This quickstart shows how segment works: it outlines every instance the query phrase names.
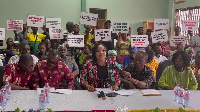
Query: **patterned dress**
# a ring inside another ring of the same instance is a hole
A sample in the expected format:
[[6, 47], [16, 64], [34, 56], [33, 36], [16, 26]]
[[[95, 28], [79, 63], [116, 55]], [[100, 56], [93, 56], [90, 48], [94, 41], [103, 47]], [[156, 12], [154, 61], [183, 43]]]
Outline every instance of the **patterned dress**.
[[[83, 66], [83, 68], [81, 72], [81, 84], [83, 85], [84, 83], [88, 83], [90, 85], [94, 86], [96, 89], [100, 82], [100, 80], [97, 75], [97, 64], [91, 59], [88, 60], [86, 62]], [[114, 68], [118, 66], [116, 65], [115, 61], [107, 60], [105, 61], [109, 64], [107, 65], [110, 66], [112, 70], [114, 78], [115, 78], [115, 83], [116, 83], [120, 84], [120, 80], [119, 71], [118, 71], [115, 69]]]
[[33, 88], [35, 89], [40, 87], [40, 88], [44, 87], [45, 83], [49, 83], [50, 87], [53, 87], [57, 89], [58, 88], [62, 88], [62, 84], [64, 78], [65, 79], [68, 85], [67, 89], [72, 89], [74, 83], [74, 79], [73, 75], [70, 70], [65, 63], [64, 63], [60, 61], [58, 62], [57, 66], [53, 68], [49, 68], [47, 65], [47, 60], [43, 60], [43, 61], [38, 62], [33, 72], [33, 76], [32, 80]]

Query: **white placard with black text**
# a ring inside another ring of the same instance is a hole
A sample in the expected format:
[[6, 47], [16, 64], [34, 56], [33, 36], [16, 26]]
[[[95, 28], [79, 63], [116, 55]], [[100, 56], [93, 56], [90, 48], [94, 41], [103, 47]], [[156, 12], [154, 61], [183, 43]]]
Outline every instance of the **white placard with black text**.
[[154, 30], [165, 29], [169, 29], [169, 19], [154, 19]]
[[120, 33], [118, 32], [124, 33], [128, 33], [129, 29], [129, 22], [127, 21], [112, 21], [112, 33]]
[[46, 18], [46, 28], [61, 28], [61, 18]]
[[161, 30], [163, 31], [152, 32], [151, 35], [153, 44], [154, 43], [166, 41], [168, 41], [168, 35], [166, 30]]
[[84, 35], [69, 35], [68, 34], [67, 39], [68, 42], [67, 42], [69, 46], [70, 47], [84, 47]]
[[89, 25], [94, 26], [96, 26], [98, 18], [98, 14], [94, 14], [85, 12], [81, 12], [80, 23], [81, 24]]
[[97, 29], [99, 30], [95, 30], [95, 41], [102, 41], [100, 40], [105, 41], [111, 41], [111, 30], [109, 29]]

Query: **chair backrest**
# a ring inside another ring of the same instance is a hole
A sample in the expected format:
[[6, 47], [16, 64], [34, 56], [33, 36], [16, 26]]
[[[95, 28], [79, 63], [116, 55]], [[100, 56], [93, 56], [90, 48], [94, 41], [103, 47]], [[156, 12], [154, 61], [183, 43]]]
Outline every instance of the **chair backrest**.
[[161, 64], [160, 62], [156, 72], [156, 88], [158, 88], [158, 82], [163, 72], [167, 66], [173, 65], [173, 62], [168, 60], [164, 60], [166, 61], [162, 61]]
[[2, 86], [3, 78], [4, 74], [4, 70], [5, 66], [0, 66], [0, 89]]

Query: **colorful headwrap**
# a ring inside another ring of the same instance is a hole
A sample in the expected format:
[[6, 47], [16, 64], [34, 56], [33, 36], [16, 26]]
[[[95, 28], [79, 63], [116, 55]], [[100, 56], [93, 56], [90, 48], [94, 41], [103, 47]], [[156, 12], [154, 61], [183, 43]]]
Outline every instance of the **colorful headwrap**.
[[191, 47], [187, 47], [185, 50], [185, 52], [193, 51], [194, 53], [194, 49]]
[[108, 56], [110, 56], [110, 54], [114, 53], [117, 57], [117, 52], [114, 50], [109, 50], [108, 52]]
[[138, 48], [134, 46], [129, 50], [131, 51], [138, 52]]

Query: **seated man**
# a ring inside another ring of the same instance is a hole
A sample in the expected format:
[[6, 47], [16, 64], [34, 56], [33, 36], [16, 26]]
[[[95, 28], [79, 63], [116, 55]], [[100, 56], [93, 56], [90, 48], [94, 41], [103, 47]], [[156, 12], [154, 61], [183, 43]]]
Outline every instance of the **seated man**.
[[[131, 84], [130, 83], [130, 82], [138, 89], [147, 89], [151, 87], [152, 83], [153, 82], [155, 81], [154, 77], [154, 73], [149, 67], [145, 66], [146, 61], [147, 63], [148, 56], [145, 52], [139, 51], [136, 55], [135, 60], [134, 58], [134, 63], [130, 63], [129, 65], [124, 68], [124, 72], [123, 73], [125, 77], [122, 81], [123, 84], [123, 82]], [[131, 88], [126, 88], [129, 89]]]
[[[12, 56], [9, 61], [8, 64], [18, 63], [17, 62], [19, 61], [20, 57], [20, 56], [21, 55], [26, 53], [30, 54], [30, 46], [28, 44], [24, 43], [23, 43], [20, 45], [20, 55], [15, 55], [16, 56]], [[31, 56], [33, 57], [33, 61], [34, 65], [38, 62], [38, 58], [36, 56], [32, 55]]]
[[50, 87], [58, 88], [62, 88], [63, 84], [62, 86], [63, 79], [65, 79], [67, 83], [67, 87], [68, 89], [72, 89], [74, 83], [74, 79], [73, 75], [70, 70], [65, 63], [64, 63], [60, 61], [60, 55], [59, 51], [55, 50], [51, 50], [48, 55], [47, 58], [47, 60], [45, 60], [38, 62], [34, 70], [33, 75], [32, 81], [33, 87], [33, 89], [39, 88], [43, 88], [45, 84], [45, 83], [49, 83]]
[[162, 56], [162, 51], [163, 53], [162, 48], [160, 43], [154, 43], [152, 46], [153, 50], [155, 53], [154, 59], [156, 59], [159, 63], [165, 60], [169, 60], [164, 56]]
[[32, 75], [32, 72], [34, 68], [33, 65], [33, 58], [30, 54], [26, 53], [26, 54], [21, 55], [18, 63], [10, 64], [9, 64], [5, 67], [3, 81], [5, 85], [6, 82], [10, 82], [8, 83], [10, 84], [12, 89], [15, 90], [28, 90], [30, 86], [30, 81], [29, 81]]

